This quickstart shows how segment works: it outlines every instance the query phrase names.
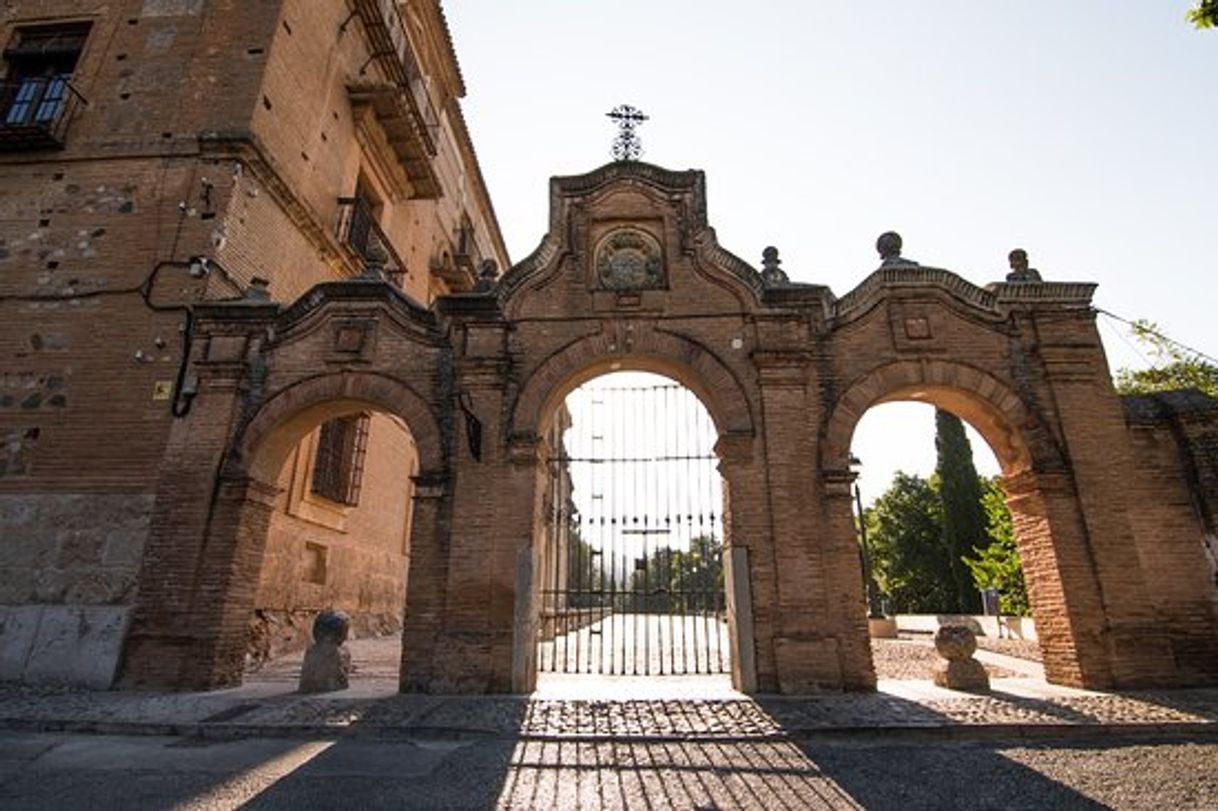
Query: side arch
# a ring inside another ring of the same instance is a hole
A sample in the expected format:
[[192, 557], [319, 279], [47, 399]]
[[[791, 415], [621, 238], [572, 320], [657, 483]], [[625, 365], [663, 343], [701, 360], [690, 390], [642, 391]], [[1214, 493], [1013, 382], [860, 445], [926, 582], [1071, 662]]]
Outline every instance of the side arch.
[[605, 373], [622, 370], [649, 371], [672, 377], [695, 393], [707, 409], [720, 435], [754, 435], [755, 427], [751, 405], [744, 387], [734, 373], [712, 353], [694, 341], [669, 332], [649, 330], [631, 338], [629, 348], [622, 352], [613, 334], [599, 334], [578, 339], [548, 357], [530, 374], [512, 408], [511, 434], [540, 435], [547, 419], [569, 393], [583, 383]]
[[224, 469], [227, 475], [245, 475], [264, 481], [272, 481], [290, 451], [311, 430], [325, 420], [371, 407], [402, 418], [415, 442], [421, 471], [441, 471], [446, 465], [446, 444], [434, 411], [426, 399], [401, 380], [383, 374], [366, 372], [342, 372], [319, 375], [296, 382], [274, 393], [242, 427], [232, 444]]
[[989, 373], [964, 363], [945, 361], [896, 361], [872, 369], [854, 380], [832, 406], [826, 424], [822, 446], [821, 463], [822, 470], [847, 470], [852, 435], [859, 420], [868, 409], [877, 404], [902, 400], [923, 402], [951, 411], [973, 426], [987, 440], [1006, 477], [1044, 467], [1057, 467], [1061, 453], [1034, 412], [1010, 387]]

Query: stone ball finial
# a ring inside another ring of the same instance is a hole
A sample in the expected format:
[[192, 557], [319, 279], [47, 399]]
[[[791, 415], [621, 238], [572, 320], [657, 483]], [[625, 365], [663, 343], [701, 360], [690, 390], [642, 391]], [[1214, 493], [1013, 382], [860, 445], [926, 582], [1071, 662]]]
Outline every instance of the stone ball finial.
[[903, 241], [901, 237], [898, 233], [891, 231], [882, 233], [877, 239], [876, 244], [876, 249], [882, 260], [899, 259], [903, 245]]
[[974, 633], [967, 627], [962, 625], [943, 625], [936, 632], [934, 636], [934, 642], [937, 652], [944, 658], [950, 661], [963, 660], [969, 659], [976, 650], [976, 641]]
[[328, 609], [319, 613], [313, 623], [313, 638], [316, 643], [330, 643], [336, 645], [341, 645], [346, 641], [350, 626], [350, 618], [345, 612], [335, 609]]
[[1026, 272], [1028, 265], [1028, 255], [1026, 251], [1022, 249], [1014, 249], [1008, 254], [1009, 265], [1012, 271], [1019, 272]]
[[244, 298], [249, 301], [261, 302], [270, 300], [269, 285], [269, 281], [264, 278], [255, 276], [251, 278], [249, 284], [244, 293]]
[[972, 657], [976, 647], [976, 638], [972, 629], [963, 624], [946, 624], [940, 626], [934, 635], [934, 643], [937, 651], [946, 661], [936, 665], [932, 673], [934, 683], [941, 687], [957, 690], [970, 690], [983, 691], [989, 689], [989, 677], [983, 665]]
[[1024, 250], [1018, 248], [1009, 252], [1008, 257], [1010, 271], [1007, 275], [1006, 281], [1014, 283], [1023, 282], [1041, 282], [1042, 278], [1038, 270], [1029, 267], [1028, 253]]
[[479, 271], [479, 275], [474, 287], [474, 292], [484, 293], [493, 290], [497, 284], [498, 276], [498, 267], [497, 262], [493, 259], [490, 258], [482, 260]]
[[778, 249], [771, 245], [763, 249], [761, 274], [764, 286], [777, 286], [787, 284], [788, 280], [787, 274], [780, 268], [781, 261]]
[[360, 278], [367, 280], [381, 281], [384, 277], [385, 267], [389, 258], [388, 252], [375, 240], [371, 240], [364, 251], [364, 267]]

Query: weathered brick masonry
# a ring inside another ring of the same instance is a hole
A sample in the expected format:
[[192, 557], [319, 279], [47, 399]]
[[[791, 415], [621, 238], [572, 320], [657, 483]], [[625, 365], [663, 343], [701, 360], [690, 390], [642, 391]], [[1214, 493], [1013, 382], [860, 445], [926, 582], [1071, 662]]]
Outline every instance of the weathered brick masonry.
[[[741, 689], [790, 693], [874, 686], [849, 492], [850, 437], [867, 408], [889, 400], [924, 400], [959, 414], [983, 433], [1002, 465], [1050, 680], [1096, 687], [1218, 682], [1213, 545], [1218, 476], [1213, 400], [1122, 401], [1114, 394], [1089, 302], [1094, 285], [1050, 282], [976, 286], [945, 270], [890, 262], [844, 295], [756, 270], [719, 246], [707, 221], [704, 176], [626, 161], [551, 182], [551, 228], [534, 254], [474, 289], [482, 259], [509, 264], [457, 101], [465, 92], [438, 3], [178, 0], [13, 2], [0, 11], [8, 79], [52, 53], [86, 105], [47, 107], [48, 119], [0, 133], [0, 678], [186, 688], [237, 683], [249, 659], [294, 641], [291, 621], [327, 604], [347, 608], [369, 629], [403, 627], [402, 689], [496, 693], [533, 686], [547, 458], [563, 396], [586, 379], [617, 368], [660, 371], [696, 391], [715, 421], [725, 492], [733, 678]], [[359, 499], [333, 498], [315, 484], [324, 424], [371, 414]], [[61, 52], [86, 30], [71, 69]]]
[[[237, 679], [268, 511], [261, 497], [289, 449], [321, 416], [370, 404], [399, 416], [411, 428], [419, 452], [401, 677], [404, 690], [494, 692], [532, 688], [544, 503], [549, 430], [565, 394], [584, 380], [617, 368], [657, 371], [679, 380], [701, 396], [720, 433], [717, 449], [730, 503], [726, 528], [732, 578], [747, 579], [750, 600], [730, 603], [735, 681], [744, 689], [793, 693], [823, 689], [868, 689], [874, 684], [849, 492], [849, 444], [857, 420], [874, 403], [915, 399], [950, 409], [973, 423], [993, 447], [1004, 471], [1049, 678], [1060, 683], [1098, 687], [1209, 683], [1215, 679], [1214, 587], [1205, 553], [1206, 523], [1182, 506], [1214, 499], [1205, 473], [1180, 474], [1179, 449], [1159, 422], [1131, 430], [1112, 386], [1089, 303], [1094, 284], [1001, 282], [981, 289], [947, 271], [900, 262], [882, 267], [841, 299], [824, 287], [769, 280], [717, 245], [706, 220], [703, 174], [624, 162], [551, 183], [551, 229], [537, 250], [484, 292], [443, 297], [425, 311], [376, 280], [323, 285], [287, 309], [271, 303], [216, 304], [200, 311], [191, 357], [201, 383], [192, 413], [174, 425], [156, 501], [146, 568], [162, 575], [140, 590], [140, 609], [128, 648], [127, 673], [136, 684], [212, 686]], [[1177, 433], [1203, 443], [1215, 424], [1208, 410]], [[364, 340], [348, 343], [342, 325], [358, 325]], [[1154, 501], [1159, 512], [1139, 511], [1139, 501]], [[249, 372], [267, 370], [254, 389]]]
[[[268, 280], [271, 300], [291, 302], [319, 283], [360, 274], [370, 242], [387, 242], [397, 285], [419, 302], [472, 286], [481, 257], [506, 265], [506, 254], [458, 106], [464, 88], [438, 3], [352, 5], [304, 0], [121, 0], [17, 0], [0, 10], [5, 76], [0, 151], [0, 678], [112, 683], [139, 585], [170, 575], [144, 560], [153, 506], [177, 412], [186, 412], [194, 374], [182, 375], [185, 346], [194, 336], [189, 307], [242, 295], [256, 276]], [[374, 413], [359, 505], [334, 504], [309, 489], [318, 422], [314, 422], [287, 464], [254, 490], [270, 530], [256, 588], [256, 655], [295, 641], [291, 621], [326, 604], [346, 608], [368, 630], [395, 630], [402, 620], [415, 448], [403, 424]], [[17, 92], [49, 93], [44, 73], [69, 82], [73, 104], [46, 103], [22, 123]], [[317, 558], [306, 572], [306, 550]], [[356, 197], [368, 216], [358, 220]]]

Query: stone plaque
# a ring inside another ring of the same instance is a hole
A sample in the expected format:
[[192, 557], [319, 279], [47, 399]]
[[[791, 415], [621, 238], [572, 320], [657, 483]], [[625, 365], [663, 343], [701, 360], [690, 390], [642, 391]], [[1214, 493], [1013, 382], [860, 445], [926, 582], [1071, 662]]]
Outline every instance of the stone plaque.
[[595, 266], [598, 283], [602, 289], [622, 291], [662, 288], [666, 282], [660, 245], [654, 237], [642, 231], [631, 228], [621, 228], [611, 232], [601, 239], [595, 251]]
[[905, 327], [905, 334], [908, 339], [915, 340], [924, 340], [932, 337], [930, 323], [926, 317], [917, 316], [906, 318], [904, 323]]

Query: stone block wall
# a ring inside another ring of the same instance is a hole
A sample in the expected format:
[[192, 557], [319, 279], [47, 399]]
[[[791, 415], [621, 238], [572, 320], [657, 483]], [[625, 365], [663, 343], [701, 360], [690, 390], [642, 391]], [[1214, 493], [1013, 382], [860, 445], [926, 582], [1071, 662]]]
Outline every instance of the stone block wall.
[[114, 676], [135, 593], [141, 558], [148, 532], [152, 497], [147, 495], [82, 494], [60, 495], [0, 493], [0, 539], [0, 648], [0, 679], [60, 683], [78, 683], [108, 688]]
[[1138, 464], [1138, 476], [1128, 486], [1131, 520], [1139, 537], [1148, 541], [1145, 565], [1151, 591], [1156, 597], [1159, 621], [1179, 629], [1183, 637], [1174, 643], [1173, 656], [1200, 683], [1218, 669], [1218, 652], [1213, 643], [1212, 630], [1218, 623], [1218, 534], [1214, 526], [1218, 498], [1218, 401], [1194, 390], [1125, 397], [1123, 403], [1131, 441]]

